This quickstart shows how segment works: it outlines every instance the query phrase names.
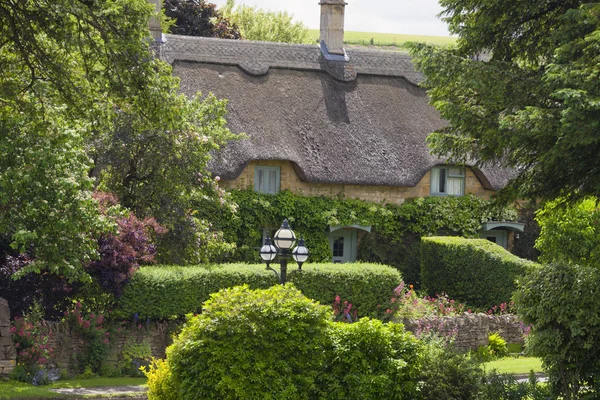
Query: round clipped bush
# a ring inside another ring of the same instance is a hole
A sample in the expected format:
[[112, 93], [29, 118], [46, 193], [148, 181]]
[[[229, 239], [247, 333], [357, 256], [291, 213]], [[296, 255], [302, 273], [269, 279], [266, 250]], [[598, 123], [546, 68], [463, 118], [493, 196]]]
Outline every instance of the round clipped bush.
[[[251, 290], [246, 286], [236, 287], [215, 293], [204, 305], [202, 314], [189, 318], [183, 330], [167, 350], [168, 374], [162, 367], [150, 371], [149, 378], [157, 388], [174, 387], [179, 399], [308, 399], [316, 390], [315, 381], [322, 365], [324, 354], [323, 350], [331, 309], [313, 303], [290, 284], [262, 290]], [[149, 399], [160, 399], [150, 391]], [[159, 373], [167, 382], [160, 382]]]
[[326, 351], [326, 360], [323, 371], [319, 376], [320, 398], [331, 400], [414, 399], [418, 392], [418, 379], [422, 364], [423, 345], [411, 334], [405, 331], [402, 324], [389, 323], [385, 324], [380, 321], [364, 318], [355, 323], [332, 323], [329, 332], [329, 345]]

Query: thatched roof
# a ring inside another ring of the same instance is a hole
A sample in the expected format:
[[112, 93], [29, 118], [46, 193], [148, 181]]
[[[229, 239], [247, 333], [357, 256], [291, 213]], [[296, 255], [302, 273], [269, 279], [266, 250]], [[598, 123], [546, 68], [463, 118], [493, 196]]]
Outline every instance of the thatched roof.
[[[181, 78], [181, 89], [189, 95], [212, 92], [218, 97], [229, 99], [228, 120], [230, 129], [235, 132], [245, 132], [249, 138], [230, 143], [215, 156], [210, 166], [211, 171], [223, 179], [235, 179], [251, 160], [289, 160], [293, 163], [301, 179], [316, 183], [415, 186], [430, 168], [445, 161], [429, 154], [425, 141], [427, 135], [445, 124], [435, 109], [429, 105], [425, 91], [417, 86], [422, 77], [414, 69], [408, 55], [396, 52], [348, 49], [349, 63], [325, 61], [317, 45], [295, 45], [214, 39], [168, 35], [159, 55], [173, 64], [174, 74]], [[508, 177], [504, 170], [484, 169], [476, 172], [487, 189], [499, 189], [506, 184]]]

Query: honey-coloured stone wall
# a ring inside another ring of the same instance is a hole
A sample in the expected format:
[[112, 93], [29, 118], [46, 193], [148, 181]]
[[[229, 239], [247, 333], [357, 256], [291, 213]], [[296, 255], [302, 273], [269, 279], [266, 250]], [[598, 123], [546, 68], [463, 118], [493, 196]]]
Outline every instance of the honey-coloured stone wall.
[[4, 376], [10, 374], [16, 365], [16, 349], [14, 345], [10, 331], [10, 313], [8, 301], [0, 297], [0, 376]]
[[[323, 196], [335, 198], [341, 196], [350, 199], [359, 199], [381, 204], [401, 204], [409, 198], [430, 196], [431, 181], [430, 172], [426, 173], [418, 184], [413, 187], [403, 187], [368, 185], [353, 185], [318, 183], [311, 183], [302, 181], [296, 172], [291, 162], [276, 160], [257, 160], [249, 163], [235, 180], [221, 180], [220, 186], [225, 189], [252, 189], [254, 185], [254, 166], [273, 166], [280, 167], [280, 190], [289, 190], [294, 193], [309, 196]], [[495, 191], [484, 188], [480, 181], [470, 168], [466, 168], [465, 185], [465, 194], [472, 194], [488, 200]]]

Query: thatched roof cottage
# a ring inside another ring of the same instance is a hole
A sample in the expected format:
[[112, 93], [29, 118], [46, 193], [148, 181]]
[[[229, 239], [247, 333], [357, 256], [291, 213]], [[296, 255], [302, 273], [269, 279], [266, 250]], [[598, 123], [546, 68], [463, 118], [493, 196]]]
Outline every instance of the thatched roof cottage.
[[[382, 203], [401, 203], [407, 198], [434, 195], [459, 195], [470, 193], [486, 198], [505, 185], [509, 177], [504, 169], [446, 165], [446, 161], [430, 154], [425, 141], [428, 134], [444, 125], [437, 111], [429, 105], [426, 93], [419, 85], [422, 77], [414, 68], [409, 55], [398, 52], [343, 47], [343, 17], [346, 3], [342, 0], [321, 0], [321, 45], [298, 45], [166, 35], [155, 32], [160, 56], [172, 64], [174, 74], [180, 77], [182, 91], [189, 95], [212, 92], [218, 97], [228, 99], [228, 123], [232, 132], [246, 132], [247, 138], [229, 143], [211, 162], [210, 170], [221, 178], [222, 188], [251, 189], [271, 193], [286, 189], [308, 195], [343, 196]], [[484, 235], [506, 246], [509, 240], [505, 229], [523, 229], [517, 225], [503, 226]], [[355, 227], [337, 231], [352, 231]]]

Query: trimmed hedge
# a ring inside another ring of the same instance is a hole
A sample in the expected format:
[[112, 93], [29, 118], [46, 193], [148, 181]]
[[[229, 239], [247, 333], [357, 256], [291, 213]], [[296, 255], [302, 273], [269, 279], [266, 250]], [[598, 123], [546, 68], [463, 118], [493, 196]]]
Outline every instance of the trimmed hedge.
[[[277, 284], [277, 279], [271, 271], [266, 270], [264, 264], [224, 264], [209, 266], [159, 266], [143, 267], [138, 270], [125, 289], [116, 312], [118, 317], [130, 318], [137, 313], [139, 318], [166, 319], [200, 311], [202, 303], [208, 299], [210, 294], [225, 288], [246, 284], [253, 289], [264, 289]], [[288, 281], [292, 282], [304, 295], [326, 305], [331, 305], [338, 294], [343, 301], [349, 301], [358, 312], [359, 316], [381, 316], [391, 298], [393, 289], [402, 281], [402, 275], [395, 269], [385, 265], [359, 263], [339, 264], [305, 264], [301, 273], [293, 264], [288, 267]]]
[[527, 267], [536, 264], [528, 260], [522, 259], [512, 254], [503, 248], [485, 239], [467, 239], [459, 237], [424, 237], [421, 243], [421, 277], [423, 289], [429, 294], [433, 295], [444, 292], [454, 299], [465, 303], [472, 307], [488, 309], [495, 305], [510, 301], [516, 286], [515, 282], [516, 278], [524, 273]]
[[342, 301], [347, 301], [353, 305], [353, 309], [358, 310], [358, 316], [382, 317], [386, 309], [394, 290], [402, 280], [402, 276], [397, 269], [385, 265], [365, 263], [349, 263], [343, 264], [326, 263], [322, 264], [306, 264], [301, 271], [293, 270], [289, 275], [289, 279], [304, 295], [325, 305], [331, 305], [338, 294]]
[[128, 319], [137, 313], [139, 318], [164, 319], [183, 316], [187, 314], [200, 312], [202, 303], [207, 300], [211, 294], [225, 288], [246, 284], [252, 289], [267, 288], [277, 284], [277, 279], [271, 271], [267, 271], [264, 266], [244, 264], [224, 264], [211, 266], [150, 266], [140, 268], [134, 275], [126, 287], [115, 312], [117, 316]]

